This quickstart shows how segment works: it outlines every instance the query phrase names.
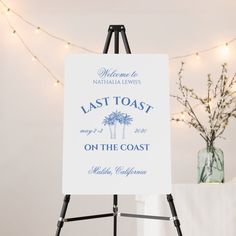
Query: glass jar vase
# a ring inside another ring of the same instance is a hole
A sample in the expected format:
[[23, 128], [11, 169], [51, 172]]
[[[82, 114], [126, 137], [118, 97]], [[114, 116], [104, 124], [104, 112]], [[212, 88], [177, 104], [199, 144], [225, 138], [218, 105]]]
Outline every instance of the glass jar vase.
[[198, 152], [198, 183], [224, 183], [224, 155], [222, 150], [213, 146], [207, 146], [207, 147], [203, 149]]

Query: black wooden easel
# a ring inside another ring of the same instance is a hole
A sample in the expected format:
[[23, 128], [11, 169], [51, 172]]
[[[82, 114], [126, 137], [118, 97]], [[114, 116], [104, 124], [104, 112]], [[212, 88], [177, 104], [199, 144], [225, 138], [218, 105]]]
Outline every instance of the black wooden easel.
[[[91, 219], [109, 217], [113, 217], [114, 221], [113, 228], [113, 236], [117, 236], [117, 216], [124, 217], [141, 218], [146, 219], [161, 220], [170, 221], [172, 220], [176, 228], [178, 236], [183, 236], [180, 227], [180, 222], [178, 218], [174, 203], [173, 198], [171, 194], [167, 194], [167, 199], [171, 211], [172, 217], [157, 216], [145, 215], [125, 213], [119, 213], [118, 208], [118, 195], [113, 195], [113, 212], [111, 213], [102, 214], [85, 216], [80, 217], [66, 218], [65, 217], [68, 205], [70, 201], [70, 195], [65, 195], [62, 208], [61, 210], [60, 217], [57, 224], [57, 230], [55, 236], [59, 236], [62, 228], [65, 222], [70, 222], [74, 221], [87, 220]], [[131, 52], [127, 38], [124, 25], [110, 25], [108, 30], [108, 34], [106, 40], [103, 53], [107, 55], [113, 32], [114, 34], [114, 53], [117, 54], [119, 53], [119, 35], [121, 34], [125, 48], [127, 54], [131, 54]]]

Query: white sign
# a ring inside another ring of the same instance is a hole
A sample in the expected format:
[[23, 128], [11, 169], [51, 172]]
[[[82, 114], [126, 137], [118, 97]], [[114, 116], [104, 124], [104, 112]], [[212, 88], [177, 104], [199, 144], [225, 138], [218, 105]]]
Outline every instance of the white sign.
[[99, 55], [69, 55], [66, 60], [65, 77], [64, 130], [63, 190], [64, 194], [138, 194], [171, 193], [170, 136], [169, 88], [168, 73], [168, 56], [161, 54], [115, 54]]

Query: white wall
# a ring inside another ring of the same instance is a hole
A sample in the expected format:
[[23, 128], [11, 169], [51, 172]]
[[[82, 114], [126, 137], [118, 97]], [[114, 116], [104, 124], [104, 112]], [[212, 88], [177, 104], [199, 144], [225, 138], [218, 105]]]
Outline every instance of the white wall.
[[[49, 74], [36, 62], [32, 62], [30, 57], [17, 38], [13, 37], [4, 19], [0, 18], [1, 41], [0, 48], [0, 175], [1, 196], [0, 201], [0, 234], [6, 236], [32, 236], [53, 235], [62, 199], [61, 186], [63, 91], [62, 87], [55, 88]], [[64, 1], [8, 0], [7, 3], [37, 24], [56, 34], [94, 50], [102, 51], [109, 24], [125, 24], [131, 48], [134, 53], [146, 53], [165, 52], [172, 56], [183, 54], [224, 42], [236, 36], [235, 26], [235, 17], [236, 1], [225, 0], [191, 1], [187, 0], [171, 1], [150, 0], [114, 1], [92, 1], [72, 0]], [[199, 135], [193, 130], [183, 126], [173, 124], [172, 135], [173, 169], [173, 183], [196, 183], [196, 157], [198, 150], [205, 146]], [[63, 59], [66, 51], [63, 44], [40, 33], [36, 35], [31, 28], [11, 14], [10, 19], [38, 57], [42, 59], [55, 74], [63, 79]], [[217, 50], [203, 55], [200, 61], [191, 58], [187, 61], [185, 77], [187, 83], [202, 92], [206, 89], [205, 80], [207, 74], [219, 75], [221, 63], [228, 61], [230, 74], [236, 73], [236, 43], [230, 47], [230, 54], [229, 58], [223, 58]], [[82, 196], [73, 198], [69, 211], [69, 215], [77, 215], [98, 213], [111, 210], [112, 197], [94, 197]], [[225, 133], [227, 140], [221, 140], [218, 144], [225, 152], [225, 165], [226, 181], [229, 181], [236, 176], [235, 169], [236, 162], [235, 157], [236, 150], [235, 139], [236, 123], [234, 120]], [[99, 235], [112, 235], [111, 219], [95, 220], [93, 226], [88, 222], [70, 224], [65, 226], [63, 235], [74, 235], [78, 230], [84, 235], [92, 235], [95, 231]], [[120, 235], [135, 235], [135, 220], [121, 220]], [[175, 61], [170, 64], [171, 76], [171, 92], [176, 94], [176, 87], [175, 83], [179, 62]], [[122, 197], [121, 207], [128, 211], [135, 211], [134, 197]], [[172, 102], [172, 112], [180, 110], [176, 103]], [[69, 52], [83, 52], [71, 48]]]

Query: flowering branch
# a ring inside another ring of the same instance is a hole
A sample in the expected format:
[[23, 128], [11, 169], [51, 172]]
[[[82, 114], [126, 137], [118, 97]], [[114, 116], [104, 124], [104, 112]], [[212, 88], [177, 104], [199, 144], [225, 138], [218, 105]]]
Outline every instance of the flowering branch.
[[[177, 85], [180, 93], [180, 95], [171, 95], [174, 99], [184, 107], [184, 111], [185, 117], [173, 117], [172, 120], [179, 122], [183, 122], [189, 126], [195, 128], [200, 134], [202, 138], [206, 141], [208, 146], [212, 146], [215, 140], [221, 136], [224, 132], [229, 122], [232, 117], [236, 118], [236, 92], [234, 88], [233, 88], [236, 83], [236, 73], [230, 80], [227, 74], [227, 63], [223, 64], [220, 76], [215, 84], [210, 74], [208, 75], [207, 80], [207, 91], [206, 96], [202, 97], [197, 94], [194, 89], [186, 87], [182, 82], [183, 76], [184, 66], [184, 62], [181, 62], [181, 67], [178, 73]], [[195, 108], [192, 104], [192, 99], [196, 104], [196, 100], [205, 110], [207, 115], [207, 122], [205, 125], [196, 114]]]

